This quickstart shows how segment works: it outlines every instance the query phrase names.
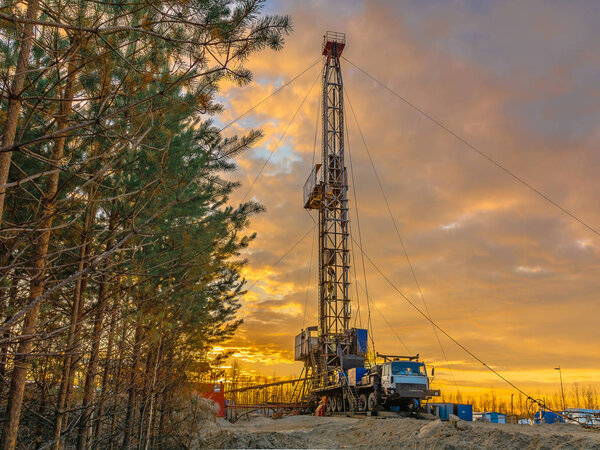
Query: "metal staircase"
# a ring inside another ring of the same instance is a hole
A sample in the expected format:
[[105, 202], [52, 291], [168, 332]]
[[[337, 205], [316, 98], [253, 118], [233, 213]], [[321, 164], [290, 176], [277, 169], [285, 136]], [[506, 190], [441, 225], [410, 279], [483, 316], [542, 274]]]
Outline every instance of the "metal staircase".
[[348, 380], [347, 375], [342, 372], [342, 381], [343, 391], [348, 402], [350, 407], [350, 412], [356, 412], [360, 411], [359, 406], [359, 401], [357, 392], [355, 386], [350, 386]]
[[310, 355], [312, 370], [312, 376], [313, 388], [321, 386], [324, 383], [322, 378], [325, 373], [321, 359], [314, 351], [310, 351]]

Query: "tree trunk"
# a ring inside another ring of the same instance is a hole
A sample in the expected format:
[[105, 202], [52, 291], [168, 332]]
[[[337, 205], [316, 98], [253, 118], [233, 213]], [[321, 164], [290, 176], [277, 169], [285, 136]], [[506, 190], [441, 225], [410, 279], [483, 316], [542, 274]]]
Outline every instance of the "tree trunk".
[[[68, 333], [65, 355], [63, 363], [63, 369], [57, 404], [57, 408], [54, 426], [54, 431], [52, 449], [57, 450], [61, 447], [61, 435], [63, 420], [66, 425], [66, 411], [69, 407], [69, 402], [71, 387], [73, 383], [74, 372], [73, 367], [74, 354], [78, 346], [78, 339], [80, 327], [79, 320], [83, 309], [84, 293], [84, 280], [82, 276], [78, 276], [76, 283], [71, 316], [71, 321]], [[86, 262], [88, 246], [88, 233], [92, 223], [95, 212], [95, 207], [90, 207], [86, 216], [82, 238], [77, 271], [80, 272], [84, 269]]]
[[[97, 309], [93, 327], [92, 338], [92, 344], [90, 354], [90, 358], [86, 375], [85, 382], [81, 413], [82, 417], [79, 425], [77, 447], [79, 449], [85, 449], [89, 430], [88, 424], [91, 414], [89, 406], [92, 401], [94, 384], [97, 373], [99, 356], [99, 352], [106, 301], [108, 297], [108, 288], [106, 271], [103, 271], [101, 275], [97, 304]], [[109, 220], [109, 233], [112, 233], [114, 226], [114, 218], [115, 214], [113, 211]], [[114, 239], [108, 239], [106, 243], [107, 252], [114, 244]], [[107, 260], [101, 265], [106, 268]]]
[[88, 432], [88, 423], [90, 415], [90, 405], [92, 401], [94, 384], [97, 373], [99, 354], [100, 340], [101, 338], [107, 287], [105, 277], [107, 276], [103, 273], [100, 283], [97, 306], [92, 335], [92, 344], [90, 353], [90, 357], [86, 374], [81, 410], [82, 417], [79, 425], [77, 449], [84, 449], [86, 445]]
[[[39, 417], [43, 417], [47, 406], [48, 398], [47, 394], [48, 392], [48, 383], [47, 376], [49, 359], [50, 358], [46, 357], [44, 363], [44, 369], [42, 373], [41, 388], [41, 397], [39, 401], [38, 410]], [[40, 442], [43, 432], [45, 424], [40, 420], [36, 427], [36, 434], [38, 437], [38, 442], [36, 448], [39, 447]]]
[[123, 321], [121, 335], [121, 339], [119, 343], [119, 357], [117, 371], [115, 375], [114, 395], [113, 396], [112, 409], [111, 426], [109, 436], [109, 449], [111, 450], [115, 448], [114, 439], [116, 427], [116, 423], [117, 415], [116, 411], [118, 404], [118, 394], [121, 388], [121, 383], [124, 359], [124, 350], [126, 343], [127, 324]]
[[146, 364], [141, 392], [142, 392], [144, 396], [143, 401], [140, 402], [139, 411], [138, 449], [143, 448], [144, 432], [145, 428], [144, 427], [146, 421], [147, 413], [151, 397], [151, 373], [155, 357], [157, 353], [156, 344], [151, 344], [146, 356]]
[[134, 420], [137, 384], [137, 373], [141, 350], [142, 331], [141, 316], [140, 313], [137, 320], [133, 353], [133, 357], [128, 390], [128, 396], [127, 409], [124, 427], [124, 433], [122, 447], [125, 449], [129, 448], [131, 434], [134, 430]]
[[[3, 343], [0, 346], [0, 376], [2, 379], [2, 383], [0, 386], [0, 394], [4, 393], [5, 379], [6, 374], [8, 361], [8, 354], [10, 345], [7, 343]], [[11, 280], [11, 285], [9, 293], [9, 299], [7, 303], [9, 307], [13, 306], [17, 304], [18, 288], [18, 278], [16, 273], [13, 273]], [[8, 340], [10, 336], [10, 330], [8, 330], [3, 333], [2, 338], [4, 340]], [[6, 321], [10, 318], [8, 312], [6, 315]]]
[[[38, 238], [33, 257], [28, 303], [32, 302], [42, 295], [44, 290], [47, 255], [56, 205], [56, 195], [58, 191], [59, 172], [54, 172], [48, 176], [43, 202], [43, 211], [44, 217], [41, 222], [40, 232]], [[3, 429], [2, 450], [15, 449], [26, 379], [29, 366], [28, 357], [33, 347], [33, 339], [23, 339], [19, 344], [17, 354], [14, 360], [14, 367]], [[68, 126], [72, 105], [75, 86], [75, 76], [76, 62], [73, 55], [68, 64], [67, 78], [60, 110], [60, 115], [57, 120], [57, 130], [63, 130]], [[21, 333], [25, 336], [33, 335], [36, 330], [40, 307], [39, 301], [28, 310], [25, 316]], [[63, 156], [66, 140], [66, 134], [57, 138], [53, 147], [51, 159], [54, 164], [59, 164]]]
[[156, 387], [158, 375], [159, 365], [162, 359], [162, 336], [157, 348], [150, 386], [148, 393], [150, 399], [148, 423], [146, 431], [145, 444], [144, 449], [149, 450], [152, 435], [152, 431], [154, 427], [155, 418], [156, 398]]
[[[21, 38], [20, 50], [13, 80], [10, 90], [7, 114], [1, 144], [2, 147], [13, 145], [16, 134], [17, 125], [21, 107], [21, 96], [26, 76], [33, 39], [33, 30], [34, 26], [31, 22], [23, 25], [23, 34]], [[12, 152], [2, 152], [0, 155], [0, 186], [4, 186], [7, 182], [11, 163]], [[39, 0], [30, 0], [26, 12], [26, 18], [32, 20], [36, 19], [39, 6]], [[6, 188], [0, 187], [0, 225], [2, 222], [3, 210], [6, 192]]]
[[[167, 435], [166, 426], [167, 415], [170, 414], [171, 395], [169, 374], [172, 374], [173, 352], [171, 346], [167, 346], [165, 352], [166, 356], [166, 360], [163, 371], [164, 373], [163, 380], [162, 397], [160, 413], [160, 418], [158, 430], [159, 436], [163, 439]], [[158, 446], [160, 449], [165, 447], [161, 441]]]
[[115, 298], [111, 319], [108, 338], [107, 347], [102, 379], [100, 397], [96, 418], [96, 423], [94, 433], [94, 443], [98, 448], [102, 430], [102, 424], [104, 412], [104, 407], [108, 390], [108, 379], [112, 357], [112, 352], [117, 316], [117, 310], [118, 300]]

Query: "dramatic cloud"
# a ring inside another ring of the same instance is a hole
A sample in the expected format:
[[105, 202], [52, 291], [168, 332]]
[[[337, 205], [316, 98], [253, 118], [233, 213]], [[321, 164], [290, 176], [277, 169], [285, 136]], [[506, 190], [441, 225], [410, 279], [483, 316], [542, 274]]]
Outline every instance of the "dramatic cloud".
[[[567, 382], [590, 382], [600, 379], [600, 352], [597, 338], [600, 238], [371, 80], [347, 62], [343, 61], [347, 117], [356, 196], [350, 191], [354, 235], [357, 230], [356, 210], [358, 206], [364, 251], [407, 297], [465, 346], [522, 386], [553, 386], [558, 380], [553, 368], [560, 364]], [[255, 80], [247, 87], [225, 86], [223, 124], [235, 118], [319, 59], [321, 39], [325, 30], [345, 31], [347, 40], [344, 57], [361, 67], [596, 229], [600, 228], [599, 161], [600, 124], [600, 27], [600, 6], [597, 2], [507, 1], [320, 1], [294, 2], [290, 0], [269, 3], [269, 13], [291, 13], [296, 28], [282, 53], [268, 52], [251, 62]], [[236, 348], [242, 364], [263, 373], [298, 374], [301, 366], [292, 361], [293, 337], [302, 327], [316, 323], [315, 221], [302, 207], [302, 186], [320, 152], [320, 133], [315, 130], [320, 89], [320, 62], [228, 130], [233, 135], [254, 127], [264, 130], [265, 138], [255, 150], [241, 158], [235, 177], [243, 186], [232, 202], [240, 202], [272, 151], [276, 150], [247, 196], [261, 202], [268, 211], [251, 222], [259, 236], [247, 254], [250, 264], [246, 273], [251, 289], [240, 312], [245, 321], [240, 337], [227, 345]], [[366, 270], [377, 351], [399, 353], [409, 350], [438, 366], [437, 376], [442, 385], [456, 382], [463, 386], [500, 386], [497, 379], [439, 332], [447, 363], [431, 325], [392, 289], [367, 260]], [[365, 326], [369, 309], [364, 295], [360, 253], [355, 248], [354, 259], [361, 288], [352, 288], [353, 313]], [[378, 185], [368, 152], [375, 166], [423, 293], [421, 298]], [[352, 110], [369, 147], [364, 147]]]

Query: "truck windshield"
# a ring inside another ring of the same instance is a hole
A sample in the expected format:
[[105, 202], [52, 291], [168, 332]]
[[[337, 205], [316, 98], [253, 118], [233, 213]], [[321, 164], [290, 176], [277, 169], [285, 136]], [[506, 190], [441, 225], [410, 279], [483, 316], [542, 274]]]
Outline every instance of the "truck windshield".
[[391, 363], [392, 367], [392, 375], [421, 375], [425, 376], [426, 372], [425, 367], [423, 363], [407, 361], [395, 361]]

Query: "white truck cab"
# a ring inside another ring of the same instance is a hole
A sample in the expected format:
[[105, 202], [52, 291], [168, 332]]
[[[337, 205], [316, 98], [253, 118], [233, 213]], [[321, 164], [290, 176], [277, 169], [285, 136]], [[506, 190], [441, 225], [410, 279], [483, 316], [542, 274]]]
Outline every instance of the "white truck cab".
[[[387, 408], [396, 407], [404, 411], [416, 411], [420, 409], [423, 402], [434, 396], [440, 396], [439, 390], [429, 390], [429, 381], [426, 365], [418, 360], [419, 356], [397, 356], [376, 354], [378, 358], [383, 358], [385, 362], [372, 366], [367, 369], [349, 369], [349, 385], [354, 389], [358, 396], [358, 411], [375, 411], [380, 407]], [[431, 375], [434, 375], [434, 368], [430, 366]], [[356, 375], [360, 372], [360, 376]]]
[[382, 366], [382, 372], [381, 379], [382, 387], [387, 394], [399, 393], [408, 390], [427, 390], [429, 386], [429, 382], [425, 365], [424, 363], [416, 361], [402, 361], [387, 361]]

